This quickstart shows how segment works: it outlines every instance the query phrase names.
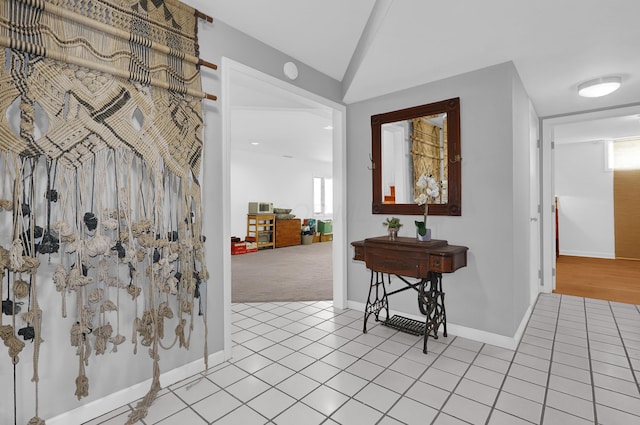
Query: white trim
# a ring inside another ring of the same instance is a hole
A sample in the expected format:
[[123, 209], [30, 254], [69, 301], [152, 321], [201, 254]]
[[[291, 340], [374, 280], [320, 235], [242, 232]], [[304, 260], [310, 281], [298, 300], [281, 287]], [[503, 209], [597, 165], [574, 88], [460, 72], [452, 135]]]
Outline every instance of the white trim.
[[[519, 326], [513, 337], [506, 336], [463, 326], [450, 323], [447, 323], [447, 327], [448, 335], [453, 335], [484, 343], [512, 350], [516, 350], [533, 310], [535, 303], [534, 299], [534, 303], [530, 305], [524, 314]], [[390, 316], [397, 314], [407, 318], [419, 321], [424, 321], [426, 317], [422, 316], [413, 315], [402, 312], [397, 312], [390, 310]], [[353, 301], [348, 301], [348, 308], [364, 312], [365, 304]]]
[[[142, 382], [87, 403], [75, 409], [46, 420], [47, 425], [63, 425], [84, 423], [98, 417], [145, 396], [149, 390], [152, 383], [152, 378]], [[202, 372], [206, 370], [203, 359], [199, 359], [183, 366], [168, 371], [160, 375], [160, 381], [163, 388], [167, 387]], [[224, 360], [224, 353], [220, 350], [219, 352], [209, 355], [208, 360], [210, 368], [223, 362]]]
[[[346, 273], [347, 269], [346, 236], [346, 134], [346, 106], [322, 97], [296, 86], [223, 56], [221, 66], [222, 90], [222, 184], [223, 184], [221, 205], [230, 205], [230, 95], [229, 91], [231, 75], [236, 72], [244, 74], [333, 109], [333, 147], [333, 179], [334, 183], [333, 244], [332, 254], [333, 268], [333, 303], [336, 308], [343, 308], [346, 304]], [[227, 359], [231, 357], [232, 340], [231, 335], [232, 314], [231, 309], [231, 259], [229, 241], [231, 237], [230, 231], [230, 212], [228, 207], [223, 209], [223, 235], [221, 243], [223, 244], [223, 291], [224, 313], [224, 349]]]
[[333, 214], [335, 225], [333, 229], [332, 255], [333, 277], [333, 306], [340, 309], [346, 308], [347, 300], [347, 261], [348, 257], [347, 250], [347, 213], [346, 209], [347, 201], [346, 192], [347, 160], [346, 135], [346, 107], [342, 106], [341, 108], [334, 107], [333, 120], [333, 143], [332, 147], [333, 155], [333, 170], [334, 210]]
[[[221, 71], [221, 100], [222, 106], [221, 123], [222, 143], [221, 147], [222, 153], [221, 169], [222, 192], [222, 200], [221, 205], [230, 206], [230, 94], [230, 73], [231, 67], [236, 63], [222, 56]], [[231, 298], [231, 250], [229, 241], [231, 240], [230, 209], [227, 207], [222, 209], [222, 240], [219, 242], [222, 244], [223, 266], [223, 318], [224, 322], [223, 331], [223, 343], [225, 359], [230, 359], [232, 355], [232, 340], [231, 323], [232, 319]]]

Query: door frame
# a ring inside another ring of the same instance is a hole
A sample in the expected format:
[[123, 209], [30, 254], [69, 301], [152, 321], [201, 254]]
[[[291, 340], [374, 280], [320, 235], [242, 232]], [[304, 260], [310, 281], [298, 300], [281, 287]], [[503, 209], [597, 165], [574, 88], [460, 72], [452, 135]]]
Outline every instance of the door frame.
[[334, 199], [332, 256], [333, 274], [333, 303], [336, 308], [345, 309], [347, 305], [347, 287], [346, 282], [347, 262], [346, 239], [346, 141], [346, 106], [320, 96], [299, 87], [223, 56], [221, 63], [222, 145], [222, 203], [225, 207], [222, 212], [222, 235], [223, 271], [224, 347], [225, 359], [231, 358], [232, 348], [231, 269], [231, 258], [229, 241], [231, 237], [230, 222], [230, 159], [231, 155], [230, 126], [230, 109], [232, 93], [230, 89], [231, 76], [235, 73], [242, 73], [332, 109], [333, 133], [332, 151], [333, 157], [332, 163]]
[[556, 126], [573, 122], [593, 120], [619, 116], [640, 114], [640, 103], [636, 104], [619, 106], [601, 109], [544, 117], [540, 117], [542, 140], [541, 148], [542, 172], [542, 194], [541, 198], [543, 251], [542, 256], [542, 292], [551, 293], [556, 287], [556, 245], [555, 234], [556, 230], [555, 215], [555, 179], [554, 130]]

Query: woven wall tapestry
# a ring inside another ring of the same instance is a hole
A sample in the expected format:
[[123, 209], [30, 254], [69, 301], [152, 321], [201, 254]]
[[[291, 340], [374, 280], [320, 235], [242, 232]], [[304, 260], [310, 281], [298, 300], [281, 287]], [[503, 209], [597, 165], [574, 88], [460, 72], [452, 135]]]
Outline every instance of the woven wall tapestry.
[[143, 418], [159, 389], [159, 350], [175, 346], [188, 349], [195, 319], [206, 310], [199, 292], [208, 275], [204, 263], [200, 187], [198, 181], [202, 148], [202, 97], [197, 31], [198, 12], [174, 0], [0, 0], [0, 214], [10, 215], [10, 237], [0, 241], [2, 309], [0, 335], [15, 366], [27, 341], [33, 342], [33, 380], [36, 394], [35, 415], [28, 424], [45, 424], [38, 416], [38, 351], [46, 336], [42, 331], [43, 309], [52, 309], [51, 300], [44, 304], [36, 294], [43, 285], [53, 285], [61, 295], [60, 314], [70, 319], [69, 340], [77, 355], [78, 371], [75, 396], [79, 399], [88, 395], [90, 386], [85, 370], [96, 356], [120, 349], [128, 339], [135, 353], [139, 346], [147, 347], [153, 364], [153, 383], [150, 391], [130, 417], [129, 424]]

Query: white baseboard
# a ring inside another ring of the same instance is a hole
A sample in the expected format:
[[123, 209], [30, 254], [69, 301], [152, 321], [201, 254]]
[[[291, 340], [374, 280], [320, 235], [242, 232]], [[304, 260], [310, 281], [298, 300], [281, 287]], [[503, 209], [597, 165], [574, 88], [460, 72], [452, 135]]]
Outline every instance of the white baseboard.
[[[152, 378], [88, 403], [75, 409], [46, 420], [47, 425], [59, 425], [80, 424], [105, 414], [120, 407], [145, 396], [149, 390], [152, 382]], [[203, 359], [200, 359], [193, 362], [161, 374], [160, 381], [163, 388], [190, 377], [204, 371], [205, 367]], [[223, 362], [224, 360], [224, 352], [220, 351], [209, 356], [208, 360], [210, 368]]]
[[[530, 305], [526, 311], [514, 336], [510, 337], [481, 330], [471, 328], [450, 323], [447, 323], [447, 331], [449, 335], [454, 335], [480, 342], [508, 349], [515, 350], [523, 334], [534, 306]], [[407, 314], [403, 312], [396, 312], [390, 309], [390, 316], [397, 314], [414, 320], [421, 321], [425, 320], [424, 316], [419, 316]], [[348, 301], [348, 306], [350, 309], [357, 310], [364, 312], [365, 304], [353, 301]]]
[[615, 253], [605, 252], [587, 252], [567, 250], [560, 250], [559, 255], [571, 256], [586, 257], [596, 258], [611, 259], [615, 259]]

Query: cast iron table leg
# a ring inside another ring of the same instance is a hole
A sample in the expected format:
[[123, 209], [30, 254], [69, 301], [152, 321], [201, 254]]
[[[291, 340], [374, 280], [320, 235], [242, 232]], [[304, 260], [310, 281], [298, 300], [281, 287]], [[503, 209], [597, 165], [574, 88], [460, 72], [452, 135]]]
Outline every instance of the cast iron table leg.
[[[385, 310], [387, 320], [389, 317], [388, 297], [384, 283], [384, 274], [379, 272], [374, 272], [372, 269], [371, 274], [370, 286], [367, 300], [365, 308], [364, 318], [363, 333], [367, 333], [367, 320], [371, 314], [375, 314], [375, 320], [379, 322], [379, 317], [380, 311]], [[372, 293], [375, 286], [375, 299], [372, 300]], [[382, 289], [380, 292], [380, 286]]]
[[430, 333], [434, 339], [438, 338], [438, 330], [441, 324], [443, 325], [443, 336], [447, 337], [446, 324], [446, 311], [444, 305], [444, 293], [442, 290], [442, 273], [430, 272], [428, 278], [422, 281], [419, 287], [418, 302], [421, 313], [426, 316], [425, 329], [423, 347], [423, 352], [427, 354], [427, 340]]

